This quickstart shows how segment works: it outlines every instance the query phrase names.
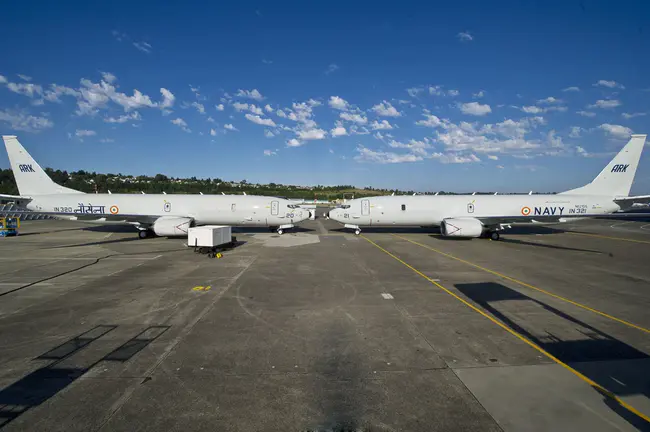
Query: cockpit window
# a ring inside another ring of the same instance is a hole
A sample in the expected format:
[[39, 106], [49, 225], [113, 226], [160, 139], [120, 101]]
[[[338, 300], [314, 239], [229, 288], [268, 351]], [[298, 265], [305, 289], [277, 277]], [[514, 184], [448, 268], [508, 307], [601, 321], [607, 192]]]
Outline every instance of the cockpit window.
[[350, 205], [341, 205], [337, 206], [337, 208], [346, 209], [350, 208]]
[[288, 204], [287, 207], [293, 209], [298, 208], [301, 206], [294, 204]]

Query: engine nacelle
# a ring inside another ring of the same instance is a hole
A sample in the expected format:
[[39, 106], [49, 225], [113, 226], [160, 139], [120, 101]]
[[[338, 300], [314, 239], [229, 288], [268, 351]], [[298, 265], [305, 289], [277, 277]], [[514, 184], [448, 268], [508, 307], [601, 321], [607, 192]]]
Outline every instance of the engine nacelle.
[[194, 220], [191, 218], [167, 217], [161, 217], [156, 220], [153, 225], [152, 228], [154, 232], [157, 236], [188, 236], [188, 229]]
[[441, 226], [441, 232], [443, 236], [448, 236], [472, 238], [480, 237], [485, 229], [482, 223], [478, 219], [472, 218], [450, 218], [442, 221]]

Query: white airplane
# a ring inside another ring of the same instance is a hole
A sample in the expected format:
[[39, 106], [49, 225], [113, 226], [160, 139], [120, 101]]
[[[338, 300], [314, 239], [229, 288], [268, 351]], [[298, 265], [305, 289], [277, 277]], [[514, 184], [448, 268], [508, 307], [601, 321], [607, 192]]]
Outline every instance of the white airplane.
[[[632, 135], [631, 139], [592, 182], [582, 187], [553, 195], [466, 195], [444, 196], [385, 196], [354, 199], [330, 211], [328, 216], [350, 228], [359, 236], [362, 227], [379, 226], [440, 226], [442, 236], [473, 238], [484, 237], [499, 240], [499, 231], [510, 228], [511, 224], [565, 222], [569, 219], [599, 217], [630, 208], [634, 204], [650, 202], [650, 195], [640, 196], [628, 196], [631, 188], [647, 135]], [[616, 217], [639, 216], [630, 214], [617, 214]]]
[[12, 169], [19, 190], [20, 196], [0, 195], [4, 198], [27, 200], [26, 206], [29, 210], [63, 219], [98, 222], [120, 222], [135, 225], [139, 230], [139, 238], [145, 238], [152, 235], [163, 236], [187, 236], [188, 227], [211, 224], [237, 226], [265, 226], [277, 230], [278, 234], [300, 222], [309, 218], [310, 212], [285, 199], [265, 196], [225, 195], [110, 194], [88, 194], [56, 184], [20, 144], [16, 136], [3, 136]]

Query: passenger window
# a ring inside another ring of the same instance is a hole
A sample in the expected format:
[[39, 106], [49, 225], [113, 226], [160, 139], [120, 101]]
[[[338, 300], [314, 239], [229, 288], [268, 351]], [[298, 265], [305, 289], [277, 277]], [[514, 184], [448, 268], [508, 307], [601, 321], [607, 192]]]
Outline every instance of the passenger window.
[[236, 204], [233, 203], [231, 206], [231, 211], [234, 211], [232, 212], [236, 211]]
[[404, 211], [406, 211], [406, 205], [402, 204], [401, 206], [401, 210]]

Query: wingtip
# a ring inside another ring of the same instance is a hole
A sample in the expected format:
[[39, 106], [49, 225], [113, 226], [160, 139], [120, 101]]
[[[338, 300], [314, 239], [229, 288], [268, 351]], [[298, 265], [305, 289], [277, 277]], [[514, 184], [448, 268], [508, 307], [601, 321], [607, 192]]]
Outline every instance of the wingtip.
[[15, 135], [2, 135], [2, 137], [4, 140], [9, 139], [15, 139], [18, 137]]
[[646, 138], [647, 136], [647, 134], [633, 134], [632, 133], [631, 138]]

